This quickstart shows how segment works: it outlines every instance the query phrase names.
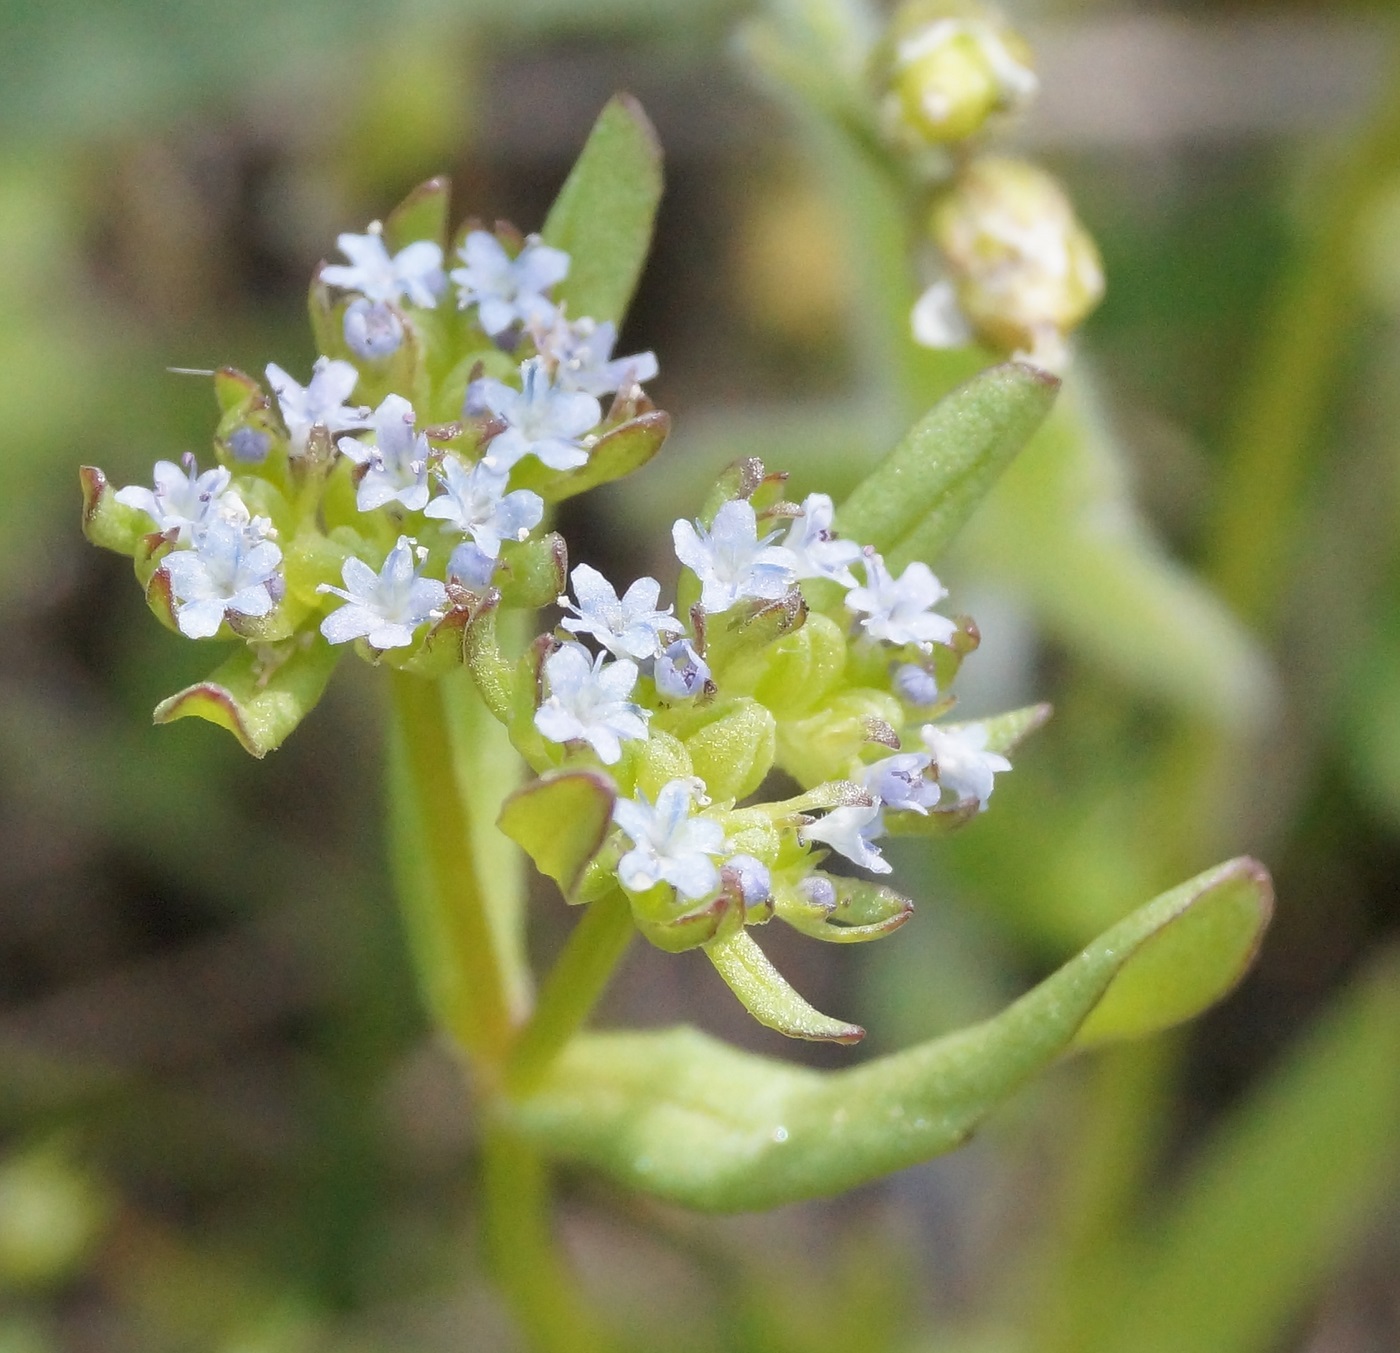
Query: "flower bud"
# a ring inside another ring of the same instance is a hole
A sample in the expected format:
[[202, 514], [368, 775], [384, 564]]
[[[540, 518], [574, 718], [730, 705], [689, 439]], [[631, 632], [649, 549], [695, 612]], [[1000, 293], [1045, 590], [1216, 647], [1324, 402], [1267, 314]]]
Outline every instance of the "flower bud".
[[933, 206], [929, 232], [943, 254], [959, 306], [979, 336], [1000, 347], [1028, 352], [1034, 360], [1061, 347], [1063, 338], [1091, 312], [1103, 295], [1104, 280], [1097, 246], [1076, 217], [1066, 194], [1052, 177], [1025, 161], [987, 156], [973, 162]]
[[404, 332], [402, 321], [391, 306], [383, 302], [359, 298], [348, 305], [343, 318], [343, 333], [347, 346], [358, 356], [365, 360], [378, 361], [392, 356], [402, 344]]
[[893, 19], [881, 107], [882, 120], [889, 139], [911, 151], [964, 140], [978, 132], [990, 116], [1019, 108], [1035, 94], [1038, 86], [1027, 43], [997, 16], [978, 5], [946, 0], [924, 0], [903, 6]]

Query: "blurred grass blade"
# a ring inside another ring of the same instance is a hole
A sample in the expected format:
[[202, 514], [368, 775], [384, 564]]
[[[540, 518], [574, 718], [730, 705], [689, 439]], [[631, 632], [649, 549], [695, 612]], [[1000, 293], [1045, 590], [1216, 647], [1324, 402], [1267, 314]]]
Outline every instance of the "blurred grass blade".
[[941, 400], [838, 508], [837, 520], [842, 533], [881, 552], [895, 571], [914, 559], [935, 560], [1044, 420], [1060, 387], [1058, 379], [1033, 367], [1013, 362], [981, 373]]
[[[846, 1071], [826, 1074], [738, 1051], [691, 1029], [580, 1037], [560, 1056], [539, 1091], [515, 1105], [516, 1122], [547, 1152], [598, 1167], [629, 1186], [707, 1210], [757, 1209], [834, 1193], [954, 1148], [1004, 1099], [1066, 1049], [1101, 1001], [1108, 1005], [1096, 1037], [1143, 1032], [1177, 1021], [1228, 988], [1255, 947], [1271, 911], [1271, 891], [1266, 873], [1252, 860], [1235, 860], [1202, 874], [1140, 908], [1000, 1015], [984, 1023]], [[1188, 1003], [1158, 986], [1167, 931], [1185, 925], [1175, 964], [1199, 944], [1218, 945], [1221, 951], [1196, 954], [1222, 984], [1213, 993], [1197, 988]], [[1132, 971], [1141, 954], [1149, 968], [1141, 978]]]
[[1119, 1289], [1100, 1291], [1094, 1306], [1112, 1314], [1098, 1337], [1073, 1344], [1082, 1353], [1266, 1353], [1291, 1331], [1384, 1200], [1400, 1166], [1400, 952], [1391, 951], [1326, 1014], [1280, 1068], [1234, 1112], [1192, 1164], [1174, 1198], [1153, 1210], [1158, 1220], [1128, 1253]]
[[587, 317], [620, 323], [637, 284], [649, 248], [655, 214], [662, 190], [661, 153], [654, 129], [636, 100], [627, 95], [617, 95], [604, 107], [581, 154], [552, 207], [541, 233], [547, 243], [570, 253], [570, 273], [555, 291], [571, 318]]
[[163, 724], [194, 716], [230, 730], [249, 754], [259, 758], [278, 747], [318, 702], [341, 655], [316, 634], [308, 646], [295, 641], [286, 645], [286, 653], [269, 657], [270, 646], [242, 646], [207, 678], [162, 701], [153, 712], [154, 723]]

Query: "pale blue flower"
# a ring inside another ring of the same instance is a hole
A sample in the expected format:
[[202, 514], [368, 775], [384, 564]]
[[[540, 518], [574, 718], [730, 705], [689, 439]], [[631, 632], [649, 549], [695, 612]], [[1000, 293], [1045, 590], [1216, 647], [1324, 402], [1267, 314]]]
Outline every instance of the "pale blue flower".
[[387, 395], [373, 414], [374, 442], [361, 442], [351, 438], [342, 438], [338, 444], [342, 453], [355, 464], [367, 467], [357, 487], [356, 502], [360, 511], [367, 512], [395, 501], [412, 511], [422, 510], [428, 503], [428, 459], [432, 451], [425, 435], [415, 431], [415, 413], [409, 401], [396, 394]]
[[443, 259], [441, 246], [432, 241], [414, 241], [391, 256], [380, 233], [373, 228], [366, 234], [341, 233], [337, 238], [337, 246], [350, 261], [349, 265], [330, 265], [322, 268], [320, 278], [330, 285], [359, 293], [369, 301], [391, 303], [407, 298], [412, 304], [433, 309], [446, 285], [442, 267]]
[[793, 521], [782, 544], [793, 554], [796, 579], [830, 579], [848, 588], [855, 587], [857, 581], [849, 566], [863, 556], [860, 545], [852, 541], [835, 538], [831, 528], [834, 515], [833, 500], [826, 494], [813, 493], [807, 496], [802, 503], [802, 515]]
[[738, 498], [722, 504], [708, 532], [701, 523], [678, 519], [673, 526], [673, 543], [678, 559], [695, 573], [702, 585], [701, 606], [710, 614], [724, 613], [745, 599], [774, 600], [783, 596], [796, 580], [795, 557], [789, 549], [769, 544], [776, 538], [777, 532], [758, 538], [755, 511], [749, 502]]
[[696, 651], [689, 640], [682, 638], [671, 643], [656, 659], [654, 669], [654, 681], [658, 694], [667, 699], [680, 700], [691, 698], [701, 693], [711, 679], [711, 672], [704, 660]]
[[892, 578], [878, 553], [867, 548], [864, 560], [866, 584], [847, 592], [846, 605], [852, 610], [865, 615], [861, 622], [870, 637], [900, 646], [914, 644], [928, 651], [934, 643], [947, 643], [957, 631], [953, 621], [932, 611], [931, 607], [948, 594], [926, 564], [917, 561], [909, 564], [899, 579]]
[[219, 467], [200, 473], [193, 455], [185, 454], [182, 466], [162, 459], [154, 466], [154, 491], [140, 486], [129, 486], [116, 491], [115, 498], [119, 503], [146, 513], [161, 533], [172, 533], [177, 544], [188, 546], [203, 527], [225, 515], [247, 522], [247, 511], [238, 495], [230, 487], [231, 473], [227, 468]]
[[304, 388], [276, 363], [268, 363], [266, 377], [275, 396], [289, 434], [291, 454], [304, 453], [312, 428], [322, 426], [331, 437], [343, 432], [367, 428], [370, 424], [370, 410], [365, 406], [348, 406], [345, 402], [353, 391], [358, 379], [358, 372], [351, 363], [321, 356], [315, 363], [310, 383]]
[[695, 902], [719, 891], [721, 879], [713, 858], [724, 854], [727, 846], [722, 826], [715, 820], [692, 814], [692, 802], [704, 786], [695, 778], [677, 778], [662, 787], [653, 806], [642, 792], [633, 800], [619, 798], [614, 805], [614, 821], [633, 842], [634, 848], [622, 856], [617, 871], [620, 883], [631, 892], [643, 892], [661, 882], [669, 883], [682, 896]]
[[271, 447], [271, 439], [267, 433], [253, 427], [245, 425], [234, 430], [227, 438], [228, 449], [236, 459], [243, 463], [254, 464], [261, 463], [266, 457]]
[[936, 805], [939, 799], [939, 787], [924, 776], [933, 758], [925, 753], [899, 753], [866, 766], [860, 777], [861, 784], [878, 799], [883, 807], [926, 815], [929, 808]]
[[322, 634], [333, 645], [364, 637], [372, 647], [380, 650], [411, 645], [416, 628], [429, 621], [440, 618], [448, 603], [447, 589], [441, 581], [421, 577], [415, 559], [414, 541], [401, 535], [378, 573], [354, 555], [346, 559], [342, 568], [345, 589], [320, 583], [318, 591], [341, 597], [347, 604], [327, 615], [319, 626]]
[[571, 573], [577, 605], [562, 595], [557, 602], [576, 616], [562, 620], [562, 627], [575, 634], [587, 634], [616, 655], [642, 659], [654, 656], [662, 648], [663, 636], [682, 633], [682, 627], [668, 608], [662, 612], [655, 607], [660, 593], [660, 583], [649, 576], [637, 579], [621, 598], [600, 572], [586, 564], [580, 564]]
[[484, 459], [494, 468], [506, 472], [525, 456], [534, 455], [552, 470], [574, 469], [588, 462], [588, 452], [581, 444], [582, 437], [598, 425], [603, 413], [597, 398], [577, 390], [566, 390], [554, 384], [542, 359], [533, 358], [520, 365], [522, 387], [519, 391], [496, 379], [484, 378], [474, 382], [468, 392], [467, 414], [489, 413], [505, 422], [506, 428], [488, 442]]
[[538, 353], [553, 365], [556, 383], [564, 389], [580, 390], [597, 397], [642, 383], [655, 377], [659, 369], [655, 354], [650, 351], [621, 358], [611, 357], [617, 338], [616, 326], [611, 321], [597, 322], [588, 316], [572, 321], [556, 312], [550, 324], [534, 326], [532, 334]]
[[627, 659], [604, 665], [606, 654], [600, 654], [594, 660], [583, 646], [570, 643], [547, 656], [543, 669], [548, 695], [535, 714], [535, 725], [546, 738], [557, 743], [585, 741], [604, 764], [613, 765], [621, 758], [621, 741], [646, 738], [649, 713], [627, 699], [638, 679], [638, 667]]
[[934, 673], [916, 664], [907, 663], [898, 665], [893, 676], [894, 690], [901, 699], [914, 706], [930, 706], [936, 703], [940, 694]]
[[374, 301], [361, 297], [350, 304], [345, 311], [342, 324], [344, 338], [348, 347], [361, 358], [370, 361], [381, 361], [393, 355], [401, 346], [404, 335], [403, 321], [391, 305], [383, 301]]
[[498, 558], [488, 555], [473, 541], [468, 540], [457, 546], [450, 557], [446, 570], [448, 581], [459, 585], [475, 592], [483, 592], [490, 586], [499, 562]]
[[771, 870], [761, 861], [750, 854], [736, 854], [728, 859], [721, 868], [721, 877], [727, 888], [732, 890], [744, 904], [747, 912], [761, 907], [771, 899], [772, 893]]
[[799, 885], [800, 890], [811, 905], [829, 912], [834, 911], [838, 900], [837, 890], [830, 878], [820, 874], [813, 874], [804, 879]]
[[567, 275], [570, 261], [567, 253], [543, 244], [537, 234], [528, 236], [519, 254], [512, 258], [494, 235], [484, 231], [470, 231], [458, 252], [465, 266], [452, 270], [450, 277], [459, 289], [459, 308], [477, 305], [481, 329], [492, 338], [503, 334], [517, 324], [548, 324], [557, 312], [545, 293]]
[[161, 566], [169, 577], [179, 630], [191, 639], [215, 636], [228, 612], [256, 618], [270, 613], [275, 603], [269, 584], [275, 579], [282, 557], [279, 547], [263, 537], [262, 519], [255, 523], [215, 518], [199, 530], [194, 539], [193, 548], [168, 554]]
[[986, 750], [988, 735], [984, 725], [974, 723], [941, 727], [929, 723], [922, 728], [921, 735], [932, 756], [939, 784], [954, 795], [958, 803], [976, 799], [980, 811], [984, 811], [993, 790], [995, 773], [1010, 771], [1013, 767], [1006, 756]]
[[539, 494], [523, 489], [506, 493], [508, 475], [480, 461], [468, 469], [456, 458], [448, 455], [438, 471], [447, 493], [427, 503], [424, 516], [444, 520], [472, 538], [485, 556], [496, 559], [503, 541], [523, 541], [543, 518], [544, 504]]
[[799, 837], [804, 843], [821, 842], [861, 867], [876, 873], [892, 873], [892, 867], [871, 842], [884, 831], [880, 803], [866, 805], [849, 805], [836, 808], [818, 820], [799, 829]]

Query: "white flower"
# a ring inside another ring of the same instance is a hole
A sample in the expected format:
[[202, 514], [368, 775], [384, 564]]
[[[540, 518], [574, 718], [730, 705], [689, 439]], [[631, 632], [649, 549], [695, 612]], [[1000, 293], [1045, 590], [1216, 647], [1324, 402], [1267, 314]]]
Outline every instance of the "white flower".
[[575, 634], [588, 634], [616, 655], [641, 659], [654, 656], [662, 647], [662, 636], [682, 633], [683, 627], [671, 613], [670, 606], [664, 612], [656, 609], [660, 591], [660, 582], [650, 577], [638, 578], [620, 599], [611, 584], [597, 570], [586, 564], [580, 564], [571, 573], [577, 606], [564, 595], [557, 599], [559, 605], [575, 613], [576, 618], [563, 619], [562, 627]]
[[431, 452], [426, 436], [414, 430], [415, 414], [410, 402], [396, 394], [387, 395], [373, 414], [374, 442], [365, 443], [343, 437], [337, 445], [351, 462], [368, 467], [357, 487], [356, 502], [360, 511], [367, 512], [391, 502], [398, 502], [411, 511], [422, 510], [428, 503], [427, 463]]
[[439, 472], [447, 493], [429, 502], [424, 510], [425, 516], [445, 520], [472, 538], [484, 555], [495, 560], [504, 540], [523, 541], [543, 517], [544, 505], [542, 498], [532, 491], [523, 489], [505, 493], [508, 475], [480, 461], [468, 470], [456, 457], [446, 456]]
[[854, 541], [835, 539], [831, 529], [834, 513], [832, 499], [826, 494], [813, 493], [807, 496], [802, 503], [802, 515], [793, 521], [782, 544], [795, 558], [795, 572], [798, 580], [828, 578], [848, 588], [856, 587], [856, 579], [848, 566], [862, 556], [862, 548]]
[[323, 426], [330, 435], [369, 427], [369, 408], [349, 406], [345, 403], [357, 383], [358, 373], [351, 363], [321, 356], [315, 363], [310, 383], [304, 388], [278, 365], [270, 362], [266, 368], [266, 378], [276, 397], [289, 434], [292, 454], [304, 453], [313, 426]]
[[687, 639], [682, 638], [673, 642], [656, 658], [653, 676], [658, 695], [671, 700], [689, 699], [700, 693], [711, 679], [711, 670]]
[[768, 544], [776, 538], [777, 532], [758, 538], [755, 511], [749, 502], [737, 498], [722, 504], [709, 531], [698, 522], [679, 520], [673, 524], [673, 540], [676, 556], [697, 575], [702, 584], [701, 606], [711, 614], [724, 613], [746, 598], [772, 600], [781, 597], [796, 580], [795, 557], [790, 549]]
[[263, 537], [261, 525], [215, 518], [196, 534], [193, 549], [170, 553], [161, 566], [169, 577], [179, 630], [190, 638], [212, 637], [219, 629], [228, 611], [251, 617], [267, 615], [275, 604], [268, 584], [276, 574], [282, 558], [279, 547]]
[[712, 857], [722, 855], [727, 847], [722, 826], [712, 819], [691, 815], [692, 800], [703, 785], [693, 778], [670, 780], [660, 791], [653, 807], [641, 792], [635, 800], [618, 799], [614, 807], [614, 820], [635, 846], [620, 859], [617, 872], [620, 883], [631, 892], [643, 892], [661, 882], [669, 883], [684, 897], [695, 902], [718, 891], [721, 877]]
[[331, 285], [358, 292], [370, 301], [393, 303], [405, 297], [413, 304], [432, 309], [446, 285], [442, 268], [442, 248], [434, 242], [423, 240], [412, 242], [391, 257], [381, 235], [372, 227], [368, 234], [341, 233], [337, 238], [337, 246], [350, 261], [349, 265], [331, 265], [322, 268], [320, 277]]
[[914, 340], [923, 346], [936, 349], [958, 348], [970, 345], [975, 337], [971, 324], [960, 308], [954, 284], [947, 279], [940, 279], [929, 286], [918, 298], [911, 313], [911, 327]]
[[352, 302], [345, 310], [342, 323], [343, 333], [347, 345], [357, 356], [370, 361], [380, 361], [390, 356], [400, 348], [404, 335], [403, 321], [391, 305], [383, 301], [374, 301], [361, 297]]
[[876, 762], [865, 768], [860, 781], [880, 802], [882, 806], [897, 810], [909, 810], [926, 816], [929, 807], [936, 805], [939, 798], [939, 787], [923, 776], [933, 757], [923, 753], [899, 753]]
[[799, 838], [804, 842], [822, 842], [861, 867], [876, 873], [892, 873], [892, 867], [871, 842], [871, 838], [879, 836], [883, 829], [881, 804], [874, 803], [868, 806], [849, 805], [836, 808], [817, 821], [799, 828]]
[[221, 517], [247, 522], [247, 511], [238, 495], [229, 488], [231, 474], [227, 468], [218, 467], [199, 474], [193, 454], [183, 457], [183, 466], [164, 460], [156, 462], [154, 469], [154, 491], [140, 486], [123, 487], [115, 493], [116, 502], [147, 513], [161, 533], [173, 532], [176, 543], [189, 546], [199, 529]]
[[899, 579], [892, 579], [879, 554], [868, 548], [865, 555], [866, 586], [851, 589], [846, 596], [846, 605], [853, 611], [866, 613], [861, 623], [872, 638], [898, 645], [916, 644], [927, 651], [933, 643], [947, 643], [956, 632], [956, 625], [950, 620], [929, 609], [948, 594], [926, 564], [917, 561], [909, 564]]
[[538, 352], [554, 366], [556, 382], [563, 388], [577, 390], [599, 397], [633, 385], [638, 385], [656, 376], [659, 368], [655, 354], [650, 351], [623, 358], [612, 358], [617, 336], [616, 327], [611, 321], [599, 323], [586, 316], [572, 322], [556, 312], [548, 325], [533, 325], [532, 336]]
[[542, 359], [533, 358], [520, 365], [522, 389], [518, 390], [497, 380], [486, 378], [474, 382], [468, 392], [467, 413], [489, 412], [507, 423], [506, 429], [492, 438], [486, 448], [485, 461], [501, 471], [507, 471], [524, 457], [532, 454], [552, 470], [569, 470], [587, 463], [588, 455], [579, 440], [599, 423], [603, 413], [597, 398], [578, 390], [566, 390], [553, 383]]
[[980, 811], [984, 811], [994, 786], [994, 773], [1012, 770], [1011, 762], [1002, 755], [986, 750], [987, 730], [982, 724], [941, 727], [929, 723], [922, 728], [921, 735], [933, 758], [940, 785], [954, 794], [958, 802], [976, 799]]
[[483, 331], [494, 338], [517, 324], [544, 324], [552, 321], [556, 309], [543, 293], [567, 276], [570, 261], [567, 253], [543, 244], [538, 235], [529, 235], [519, 254], [512, 258], [494, 235], [483, 231], [470, 231], [458, 252], [465, 266], [453, 270], [449, 276], [459, 289], [459, 307], [465, 309], [474, 304], [479, 307], [478, 317]]
[[646, 738], [648, 712], [627, 699], [636, 684], [639, 668], [628, 659], [604, 665], [606, 655], [600, 653], [595, 661], [581, 645], [568, 643], [545, 658], [544, 677], [550, 694], [534, 715], [536, 727], [549, 740], [560, 743], [579, 740], [587, 742], [605, 765], [615, 764], [621, 757], [620, 741]]
[[356, 556], [345, 559], [342, 571], [345, 589], [321, 583], [317, 591], [337, 595], [349, 603], [328, 614], [319, 626], [322, 634], [333, 645], [364, 637], [372, 647], [380, 650], [412, 644], [414, 631], [426, 621], [439, 618], [449, 599], [443, 582], [418, 576], [412, 539], [401, 535], [378, 574]]

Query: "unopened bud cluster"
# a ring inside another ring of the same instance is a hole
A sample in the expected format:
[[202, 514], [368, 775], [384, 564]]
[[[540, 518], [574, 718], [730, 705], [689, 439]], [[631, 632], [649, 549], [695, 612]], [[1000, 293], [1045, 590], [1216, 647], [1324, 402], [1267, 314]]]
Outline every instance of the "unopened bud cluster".
[[1096, 247], [1055, 179], [1025, 160], [983, 154], [977, 139], [1002, 116], [1023, 110], [1038, 90], [1029, 47], [998, 13], [974, 0], [909, 0], [896, 10], [874, 65], [881, 129], [889, 145], [932, 183], [932, 200], [921, 202], [926, 235], [937, 251], [938, 270], [913, 310], [914, 338], [929, 347], [955, 347], [977, 342], [1055, 370], [1065, 365], [1065, 339], [1099, 303], [1104, 280]]
[[[698, 517], [674, 521], [678, 597], [662, 606], [660, 581], [643, 577], [621, 591], [586, 563], [568, 570], [566, 544], [547, 524], [549, 504], [636, 468], [659, 450], [668, 424], [639, 388], [658, 371], [651, 353], [615, 359], [613, 324], [566, 313], [553, 294], [571, 271], [570, 256], [532, 236], [465, 228], [448, 271], [439, 239], [405, 237], [401, 223], [445, 185], [434, 181], [390, 218], [388, 226], [338, 238], [347, 263], [321, 267], [311, 291], [312, 319], [322, 350], [305, 385], [273, 363], [261, 382], [228, 368], [213, 375], [221, 412], [212, 466], [158, 461], [151, 485], [112, 489], [97, 469], [84, 470], [86, 529], [95, 542], [130, 554], [152, 610], [189, 639], [242, 639], [251, 658], [250, 701], [301, 663], [323, 673], [312, 689], [286, 684], [308, 710], [342, 650], [430, 679], [463, 664], [539, 782], [578, 771], [605, 790], [612, 827], [580, 866], [573, 900], [588, 901], [621, 887], [645, 936], [669, 951], [703, 945], [776, 916], [821, 939], [859, 940], [887, 933], [909, 916], [910, 903], [885, 888], [820, 869], [831, 852], [871, 875], [891, 871], [877, 843], [888, 832], [952, 827], [984, 808], [1009, 745], [983, 725], [942, 723], [953, 673], [977, 639], [972, 622], [939, 613], [946, 591], [923, 562], [892, 572], [876, 550], [838, 535], [830, 497], [784, 498], [784, 478], [749, 460], [731, 467]], [[499, 612], [560, 606], [560, 624], [515, 654], [502, 651]], [[755, 799], [776, 767], [799, 791], [776, 802]]]

